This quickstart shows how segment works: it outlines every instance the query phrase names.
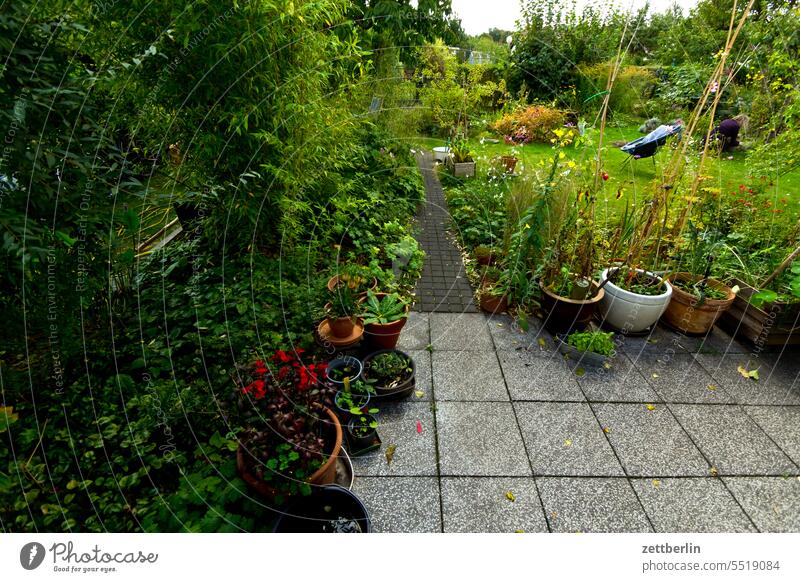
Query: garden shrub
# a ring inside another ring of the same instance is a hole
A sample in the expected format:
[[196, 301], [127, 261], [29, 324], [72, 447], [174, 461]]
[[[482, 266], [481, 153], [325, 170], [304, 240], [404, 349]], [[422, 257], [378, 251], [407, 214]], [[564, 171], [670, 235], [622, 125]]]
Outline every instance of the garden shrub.
[[[632, 65], [628, 65], [621, 68], [617, 75], [609, 102], [609, 109], [611, 113], [640, 114], [649, 115], [646, 106], [655, 89], [657, 79], [654, 73], [647, 67]], [[604, 97], [598, 94], [604, 91], [607, 84], [608, 78], [613, 62], [605, 62], [592, 65], [578, 65], [578, 79], [577, 100], [584, 110], [598, 110]]]
[[532, 105], [504, 115], [490, 126], [492, 130], [518, 144], [523, 144], [532, 142], [549, 143], [553, 137], [552, 132], [566, 123], [566, 115], [563, 111], [542, 105]]

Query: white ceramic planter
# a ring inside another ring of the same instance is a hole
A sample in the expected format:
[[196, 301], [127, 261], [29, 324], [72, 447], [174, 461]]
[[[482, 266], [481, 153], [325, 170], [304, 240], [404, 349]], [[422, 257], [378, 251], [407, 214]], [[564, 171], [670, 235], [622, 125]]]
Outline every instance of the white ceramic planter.
[[434, 147], [433, 150], [434, 160], [437, 162], [444, 163], [448, 157], [450, 152], [449, 147], [445, 146], [438, 147]]
[[[648, 271], [647, 275], [657, 278], [666, 286], [666, 291], [662, 294], [653, 296], [636, 294], [621, 288], [610, 281], [603, 287], [605, 294], [603, 298], [599, 303], [597, 309], [599, 317], [608, 325], [624, 333], [635, 333], [644, 331], [657, 322], [668, 306], [672, 295], [672, 286], [666, 281]], [[605, 269], [602, 274], [600, 280], [604, 282], [607, 277], [609, 269]], [[646, 272], [638, 268], [638, 272]]]

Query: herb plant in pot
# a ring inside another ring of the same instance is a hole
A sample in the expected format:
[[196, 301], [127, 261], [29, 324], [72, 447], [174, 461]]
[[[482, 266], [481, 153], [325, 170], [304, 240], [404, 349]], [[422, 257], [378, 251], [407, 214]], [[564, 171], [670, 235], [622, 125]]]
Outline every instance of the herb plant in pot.
[[710, 230], [700, 231], [690, 220], [688, 234], [682, 238], [678, 256], [675, 267], [686, 271], [675, 272], [668, 278], [673, 288], [673, 294], [669, 304], [662, 317], [662, 322], [684, 334], [707, 334], [721, 315], [730, 308], [735, 298], [734, 290], [711, 276], [717, 250], [720, 245], [717, 232]]
[[374, 383], [376, 398], [397, 399], [409, 396], [415, 387], [415, 365], [411, 356], [399, 350], [393, 349], [375, 351], [364, 359], [364, 376], [367, 381]]
[[343, 390], [346, 381], [353, 382], [360, 379], [363, 371], [363, 365], [360, 360], [352, 356], [345, 356], [335, 359], [329, 362], [325, 371], [325, 378], [326, 382], [337, 390]]
[[567, 357], [577, 362], [599, 366], [604, 364], [615, 355], [615, 345], [613, 340], [614, 332], [590, 331], [575, 331], [566, 336], [562, 335], [557, 336], [559, 340], [559, 351]]
[[355, 343], [363, 334], [363, 325], [357, 317], [357, 296], [354, 288], [348, 284], [336, 286], [331, 293], [331, 300], [325, 305], [326, 319], [321, 330], [321, 335], [326, 335], [322, 332], [327, 331], [332, 340], [341, 343]]
[[362, 315], [365, 326], [365, 333], [370, 342], [377, 347], [387, 349], [394, 348], [398, 341], [402, 330], [407, 320], [409, 312], [409, 304], [398, 293], [384, 294], [375, 294], [368, 290], [366, 300], [362, 302]]
[[450, 149], [450, 163], [454, 177], [474, 177], [476, 170], [476, 163], [465, 139], [460, 137], [454, 141]]
[[231, 424], [241, 426], [237, 456], [237, 469], [249, 488], [266, 498], [280, 502], [288, 496], [311, 493], [310, 485], [333, 483], [335, 479], [335, 466], [342, 444], [342, 428], [337, 417], [325, 404], [333, 398], [333, 389], [320, 383], [319, 380], [327, 365], [323, 363], [306, 363], [300, 360], [301, 349], [291, 353], [279, 351], [268, 361], [259, 360], [238, 369], [234, 379], [236, 387], [227, 414]]
[[365, 411], [358, 411], [362, 414], [353, 414], [347, 424], [346, 435], [347, 433], [348, 450], [351, 455], [357, 456], [373, 449], [375, 446], [380, 444], [377, 431], [378, 423], [377, 419], [374, 415], [380, 411], [376, 408], [370, 408]]
[[672, 287], [668, 281], [650, 272], [625, 266], [614, 266], [604, 270], [601, 275], [602, 285], [605, 293], [598, 305], [598, 313], [601, 320], [611, 327], [624, 333], [638, 333], [646, 331], [657, 322], [667, 308], [672, 295]]
[[508, 288], [505, 276], [501, 276], [499, 280], [492, 282], [488, 281], [484, 281], [479, 293], [479, 303], [481, 310], [487, 313], [494, 314], [502, 313], [507, 311], [509, 306], [508, 297]]
[[345, 379], [344, 386], [335, 395], [334, 400], [336, 412], [342, 422], [347, 423], [354, 416], [361, 415], [368, 405], [370, 401], [371, 395], [375, 393], [375, 389], [368, 383], [362, 380], [357, 380], [352, 382], [348, 379]]

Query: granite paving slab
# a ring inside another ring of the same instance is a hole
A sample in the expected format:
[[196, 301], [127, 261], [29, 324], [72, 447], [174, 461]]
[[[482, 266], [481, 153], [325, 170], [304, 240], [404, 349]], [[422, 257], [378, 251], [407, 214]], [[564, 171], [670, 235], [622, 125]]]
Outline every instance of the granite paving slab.
[[402, 329], [398, 343], [397, 348], [404, 351], [422, 350], [426, 349], [430, 342], [429, 317], [428, 313], [423, 313], [412, 311], [409, 315], [408, 321]]
[[441, 485], [444, 532], [504, 533], [525, 532], [548, 532], [547, 525], [535, 483], [533, 478], [505, 477], [443, 477]]
[[431, 401], [433, 398], [433, 389], [431, 359], [431, 353], [426, 350], [421, 350], [415, 351], [406, 351], [413, 358], [415, 365], [415, 388], [408, 400], [413, 401]]
[[455, 351], [479, 351], [492, 350], [493, 346], [487, 323], [487, 318], [482, 314], [465, 313], [454, 316], [452, 314], [432, 313], [430, 317], [431, 341], [434, 351], [448, 350]]
[[580, 402], [586, 400], [574, 375], [559, 353], [548, 354], [535, 351], [498, 351], [498, 356], [508, 389], [512, 400], [553, 401], [567, 401]]
[[632, 479], [631, 482], [656, 531], [664, 533], [689, 532], [751, 532], [758, 531], [719, 478], [667, 478], [665, 479]]
[[720, 475], [741, 476], [751, 475], [755, 476], [793, 474], [798, 474], [798, 468], [777, 446], [767, 435], [739, 406], [674, 405], [671, 408], [678, 420], [691, 436], [700, 449]]
[[439, 486], [436, 477], [358, 477], [354, 482], [353, 491], [362, 501], [369, 512], [374, 532], [418, 533], [442, 532]]
[[529, 318], [527, 331], [522, 328], [514, 318], [504, 315], [493, 316], [489, 321], [488, 326], [496, 349], [509, 351], [523, 349], [553, 353], [555, 349], [552, 335], [545, 330], [539, 319]]
[[536, 479], [550, 528], [554, 532], [651, 532], [652, 528], [646, 515], [627, 480], [623, 478], [589, 478], [545, 477]]
[[724, 477], [723, 480], [728, 487], [761, 532], [800, 532], [800, 478], [794, 477], [787, 478], [781, 477]]
[[709, 465], [667, 408], [661, 404], [609, 404], [601, 403], [592, 406], [623, 466], [629, 476], [679, 476], [692, 475], [701, 476], [708, 475]]
[[609, 366], [583, 366], [575, 370], [578, 383], [589, 401], [602, 402], [659, 402], [660, 398], [637, 368], [631, 362], [625, 354], [620, 352], [609, 362]]
[[509, 401], [509, 396], [496, 354], [493, 350], [464, 352], [450, 351], [438, 351], [433, 353], [434, 383], [437, 401]]
[[451, 476], [527, 476], [531, 474], [530, 467], [511, 404], [500, 402], [484, 403], [462, 402], [439, 402], [436, 407], [441, 475]]
[[[430, 404], [425, 402], [398, 402], [396, 403], [381, 403], [378, 407], [380, 412], [376, 414], [379, 424], [378, 433], [382, 441], [382, 449], [352, 459], [355, 475], [437, 475], [434, 419]], [[386, 455], [387, 447], [395, 446], [391, 464], [387, 462]], [[422, 434], [418, 432], [417, 421], [422, 429]]]
[[535, 475], [604, 476], [624, 476], [622, 468], [587, 403], [566, 403], [516, 402], [514, 406]]
[[800, 465], [800, 407], [778, 406], [748, 406], [743, 409], [767, 434], [796, 464]]
[[636, 366], [665, 402], [691, 403], [729, 403], [733, 400], [728, 393], [700, 364], [692, 354], [675, 354], [656, 356], [647, 355], [636, 358]]
[[[765, 405], [800, 405], [800, 383], [797, 379], [797, 373], [794, 362], [796, 358], [788, 354], [779, 359], [770, 354], [755, 356], [751, 354], [728, 354], [723, 357], [703, 354], [697, 354], [697, 360], [731, 396], [732, 400], [740, 404]], [[747, 372], [758, 370], [758, 380], [744, 377], [739, 370], [740, 365]]]

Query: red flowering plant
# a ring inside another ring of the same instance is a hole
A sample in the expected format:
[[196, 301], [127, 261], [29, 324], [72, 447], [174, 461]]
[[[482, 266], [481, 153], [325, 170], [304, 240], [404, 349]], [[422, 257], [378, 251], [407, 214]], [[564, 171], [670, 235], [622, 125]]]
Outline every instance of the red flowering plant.
[[330, 437], [331, 429], [325, 410], [332, 402], [336, 390], [321, 383], [327, 363], [305, 363], [301, 358], [302, 348], [289, 352], [279, 350], [268, 360], [259, 360], [238, 368], [234, 379], [236, 387], [231, 421], [241, 426], [240, 440], [246, 469], [249, 474], [266, 483], [279, 495], [310, 492], [307, 480], [324, 462], [331, 449]]

